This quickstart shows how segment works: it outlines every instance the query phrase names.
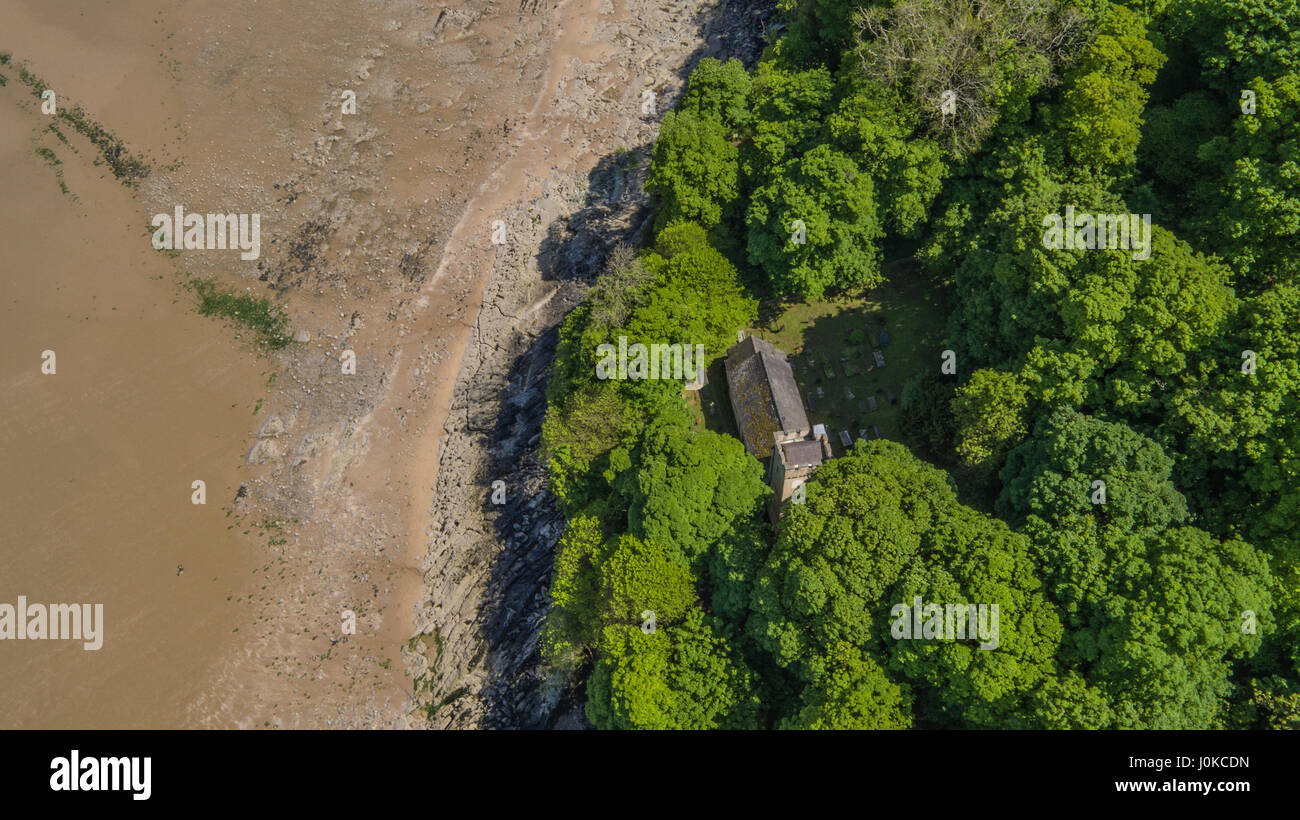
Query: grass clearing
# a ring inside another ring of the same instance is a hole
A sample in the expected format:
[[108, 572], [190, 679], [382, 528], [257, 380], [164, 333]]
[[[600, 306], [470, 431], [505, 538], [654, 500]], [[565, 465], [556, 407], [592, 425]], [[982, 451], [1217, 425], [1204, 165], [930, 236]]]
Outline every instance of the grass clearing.
[[707, 384], [699, 391], [686, 391], [686, 400], [688, 408], [694, 417], [696, 429], [708, 429], [740, 439], [740, 434], [734, 419], [727, 391], [724, 365], [725, 351], [723, 355], [718, 357], [711, 362], [706, 370]]
[[[940, 367], [945, 320], [940, 294], [930, 292], [926, 278], [912, 262], [888, 265], [886, 283], [865, 294], [807, 303], [768, 303], [762, 307], [759, 323], [749, 331], [787, 352], [812, 425], [825, 424], [836, 457], [845, 453], [838, 434], [845, 429], [855, 441], [861, 431], [878, 427], [882, 437], [904, 442], [899, 426], [903, 386], [912, 375]], [[706, 417], [709, 428], [735, 435], [728, 404], [725, 424]], [[883, 354], [885, 366], [875, 365], [874, 350]]]

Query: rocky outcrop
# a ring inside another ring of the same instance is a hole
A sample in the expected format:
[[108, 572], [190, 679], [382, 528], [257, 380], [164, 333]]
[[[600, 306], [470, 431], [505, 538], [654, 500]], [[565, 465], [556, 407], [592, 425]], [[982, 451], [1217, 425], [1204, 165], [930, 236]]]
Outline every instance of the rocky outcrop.
[[[554, 546], [565, 523], [548, 492], [538, 447], [545, 408], [546, 374], [555, 349], [560, 321], [579, 303], [616, 243], [638, 241], [648, 228], [651, 204], [642, 187], [658, 119], [624, 105], [598, 132], [608, 152], [589, 174], [550, 174], [537, 197], [516, 206], [505, 221], [516, 228], [509, 243], [497, 255], [457, 383], [442, 442], [430, 549], [423, 563], [426, 598], [404, 660], [418, 692], [412, 716], [424, 715], [431, 727], [535, 728], [583, 725], [579, 695], [569, 690], [573, 682], [550, 676], [540, 663], [537, 640], [549, 606], [547, 594]], [[664, 79], [656, 86], [662, 111], [676, 100], [691, 69], [701, 56], [739, 57], [752, 67], [772, 12], [773, 3], [724, 2], [714, 8], [690, 2], [673, 6], [640, 4], [635, 25], [619, 32], [633, 55], [644, 54], [637, 76]], [[504, 489], [504, 503], [493, 504], [494, 481], [499, 494]], [[610, 65], [592, 66], [593, 76]], [[632, 63], [625, 49], [619, 62]]]

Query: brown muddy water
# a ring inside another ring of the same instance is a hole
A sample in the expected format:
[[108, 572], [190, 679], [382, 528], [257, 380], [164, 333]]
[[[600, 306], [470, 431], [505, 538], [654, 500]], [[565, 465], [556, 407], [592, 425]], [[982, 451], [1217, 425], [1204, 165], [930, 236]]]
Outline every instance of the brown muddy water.
[[[702, 0], [452, 0], [113, 0], [0, 0], [0, 49], [13, 59], [0, 72], [0, 520], [0, 636], [6, 603], [104, 604], [103, 647], [90, 652], [74, 641], [0, 640], [0, 727], [412, 727], [462, 724], [420, 707], [484, 682], [479, 604], [491, 574], [460, 542], [438, 545], [437, 537], [478, 516], [487, 487], [470, 486], [433, 521], [447, 413], [494, 263], [533, 259], [549, 228], [529, 203], [557, 198], [552, 215], [582, 202], [581, 182], [604, 155], [650, 142], [655, 125], [640, 109], [645, 90], [680, 87], [680, 67], [697, 46]], [[260, 214], [261, 257], [244, 261], [237, 250], [159, 252], [150, 247], [149, 220], [180, 205], [189, 213]], [[197, 315], [186, 281], [198, 277], [284, 305], [294, 342], [278, 353], [257, 350], [248, 331]], [[90, 141], [49, 115], [18, 76], [19, 63], [146, 159], [151, 173], [132, 187], [115, 179]], [[499, 259], [489, 234], [502, 216], [521, 243]], [[206, 481], [206, 505], [190, 503], [195, 480]], [[442, 661], [435, 690], [419, 669]], [[521, 303], [550, 298], [534, 281]], [[46, 350], [55, 352], [56, 373], [41, 372]], [[356, 113], [342, 109], [344, 94], [355, 94]]]
[[[0, 282], [0, 518], [0, 602], [99, 603], [104, 606], [103, 647], [89, 652], [77, 641], [0, 640], [0, 727], [402, 726], [411, 689], [399, 659], [418, 601], [439, 428], [491, 251], [445, 259], [472, 198], [481, 211], [509, 146], [511, 125], [541, 122], [539, 87], [557, 78], [547, 49], [560, 32], [547, 14], [474, 2], [64, 2], [1, 0], [0, 51], [13, 54], [0, 95]], [[205, 276], [229, 288], [270, 295], [286, 305], [299, 343], [270, 356], [249, 345], [248, 333], [197, 315], [183, 279]], [[236, 251], [154, 252], [145, 226], [177, 205], [196, 213], [261, 213], [262, 258], [243, 262]], [[16, 75], [20, 61], [57, 93], [57, 105], [77, 105], [151, 163], [152, 172], [133, 189], [112, 178], [87, 140], [63, 125], [66, 144], [46, 129], [53, 121]], [[336, 363], [345, 347], [359, 359], [355, 382], [342, 379]], [[341, 112], [342, 91], [356, 94], [358, 114]], [[206, 481], [205, 505], [192, 504], [193, 481]], [[356, 635], [341, 629], [345, 609], [358, 615]], [[53, 375], [40, 370], [46, 349], [56, 355]]]
[[[225, 648], [237, 639], [241, 614], [233, 598], [249, 594], [258, 544], [230, 524], [222, 509], [241, 484], [239, 468], [255, 401], [263, 394], [268, 365], [233, 343], [230, 332], [179, 302], [171, 264], [144, 243], [140, 206], [121, 185], [67, 150], [59, 168], [71, 194], [62, 194], [53, 168], [35, 153], [42, 116], [6, 100], [0, 120], [0, 162], [5, 182], [0, 201], [0, 282], [0, 455], [0, 602], [95, 603], [104, 605], [103, 645], [94, 652], [71, 640], [0, 640], [0, 727], [176, 726]], [[206, 482], [206, 505], [190, 503], [195, 479]], [[41, 372], [45, 350], [55, 353], [53, 374]]]

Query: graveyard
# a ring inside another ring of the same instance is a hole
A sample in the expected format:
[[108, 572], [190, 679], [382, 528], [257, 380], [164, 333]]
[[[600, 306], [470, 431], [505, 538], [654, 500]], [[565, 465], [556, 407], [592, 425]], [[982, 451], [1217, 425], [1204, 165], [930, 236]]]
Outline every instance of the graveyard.
[[799, 304], [765, 305], [758, 325], [749, 330], [787, 352], [811, 422], [825, 424], [836, 455], [843, 455], [840, 431], [848, 431], [852, 439], [881, 437], [902, 442], [898, 426], [904, 385], [913, 374], [940, 367], [945, 319], [937, 298], [913, 271], [896, 265], [891, 271], [891, 281], [867, 293]]

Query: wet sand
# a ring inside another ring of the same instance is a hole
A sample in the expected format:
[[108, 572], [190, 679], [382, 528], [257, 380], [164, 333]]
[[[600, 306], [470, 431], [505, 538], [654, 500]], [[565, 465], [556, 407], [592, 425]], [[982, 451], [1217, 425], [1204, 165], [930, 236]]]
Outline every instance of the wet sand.
[[[698, 2], [654, 6], [635, 0], [566, 0], [551, 4], [375, 2], [126, 2], [100, 6], [8, 0], [0, 3], [0, 46], [152, 162], [152, 174], [131, 191], [93, 164], [94, 150], [74, 135], [75, 153], [45, 134], [37, 101], [13, 78], [0, 92], [0, 148], [8, 186], [0, 224], [7, 295], [0, 334], [4, 469], [0, 512], [18, 524], [0, 535], [0, 603], [18, 595], [106, 603], [107, 639], [101, 652], [0, 641], [0, 726], [402, 727], [428, 725], [402, 663], [412, 644], [429, 648], [429, 611], [437, 609], [447, 656], [435, 692], [483, 679], [476, 610], [487, 574], [435, 538], [462, 516], [435, 503], [445, 419], [478, 320], [488, 274], [505, 259], [490, 241], [492, 219], [508, 220], [511, 260], [531, 258], [547, 227], [526, 203], [566, 190], [617, 147], [644, 145], [654, 127], [639, 111], [642, 89], [680, 87], [675, 73], [696, 47]], [[254, 262], [220, 250], [159, 255], [148, 245], [147, 218], [181, 203], [190, 212], [261, 213], [263, 253]], [[297, 342], [278, 354], [255, 353], [244, 333], [195, 314], [180, 280], [207, 276], [227, 287], [271, 296], [286, 305]], [[42, 144], [56, 151], [70, 195], [60, 194], [54, 171], [34, 151]], [[206, 507], [189, 504], [189, 481], [209, 475]], [[532, 284], [523, 298], [523, 316], [554, 294]], [[40, 376], [40, 349], [58, 350], [59, 374]], [[465, 486], [461, 508], [476, 511], [488, 487]], [[342, 91], [356, 93], [357, 114], [341, 113]], [[356, 353], [356, 374], [340, 372], [343, 351]], [[358, 616], [355, 635], [341, 629], [345, 609]], [[249, 524], [282, 522], [269, 532]]]
[[[1, 47], [153, 162], [153, 174], [132, 192], [90, 163], [95, 152], [73, 135], [77, 153], [38, 133], [47, 121], [8, 70], [4, 166], [11, 191], [34, 190], [32, 197], [6, 197], [7, 281], [16, 281], [3, 334], [6, 425], [5, 513], [19, 524], [3, 535], [0, 595], [106, 602], [107, 644], [92, 660], [57, 644], [0, 643], [3, 725], [275, 726], [282, 725], [390, 725], [410, 685], [394, 661], [412, 629], [428, 504], [405, 496], [431, 493], [436, 437], [424, 442], [404, 421], [413, 412], [428, 426], [438, 421], [429, 383], [435, 363], [473, 317], [448, 320], [452, 302], [472, 303], [473, 272], [420, 290], [396, 268], [405, 255], [434, 254], [502, 147], [482, 138], [487, 101], [514, 111], [518, 71], [534, 71], [519, 47], [487, 19], [492, 42], [469, 27], [489, 13], [468, 3], [432, 19], [420, 3], [124, 3], [102, 8], [32, 2], [0, 6]], [[177, 278], [206, 275], [234, 288], [279, 295], [307, 340], [274, 357], [255, 354], [228, 326], [196, 316]], [[173, 260], [152, 252], [142, 226], [177, 203], [192, 211], [262, 213], [263, 253], [256, 263], [221, 252], [185, 252]], [[189, 505], [189, 477], [170, 505], [171, 483], [198, 471], [209, 477], [207, 507]], [[377, 421], [374, 408], [394, 379], [404, 379], [401, 407]], [[50, 144], [63, 162], [67, 196], [33, 150]], [[331, 370], [346, 341], [360, 361], [353, 384]], [[39, 351], [57, 350], [61, 372], [39, 381]], [[338, 97], [345, 87], [357, 94], [359, 114], [341, 116]], [[359, 615], [356, 635], [341, 634], [343, 610]], [[264, 520], [286, 522], [270, 535], [246, 524]], [[211, 527], [195, 526], [195, 509], [209, 515]], [[513, 14], [517, 29], [542, 24]]]

